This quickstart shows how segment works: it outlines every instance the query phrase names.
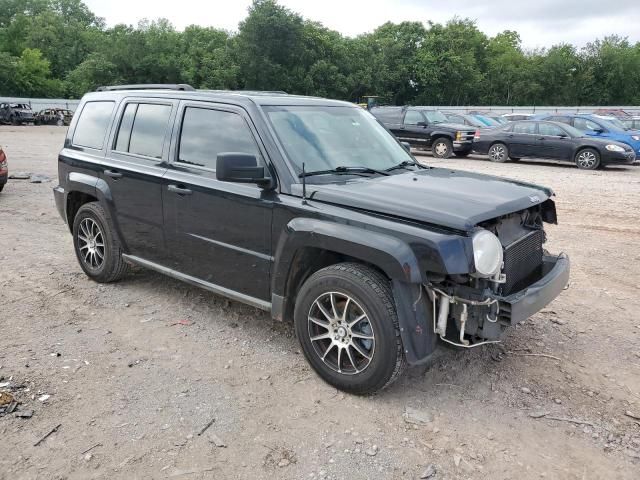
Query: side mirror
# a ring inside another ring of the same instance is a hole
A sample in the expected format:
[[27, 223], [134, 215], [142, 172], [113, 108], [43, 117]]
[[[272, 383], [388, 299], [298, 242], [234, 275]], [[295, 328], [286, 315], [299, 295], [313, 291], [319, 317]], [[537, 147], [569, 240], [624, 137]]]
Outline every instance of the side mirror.
[[407, 142], [400, 142], [403, 148], [409, 153], [411, 153], [411, 147], [409, 143]]
[[600, 134], [604, 133], [604, 129], [600, 128], [597, 128], [593, 130], [595, 134]]
[[417, 122], [416, 126], [426, 128], [428, 125], [429, 124], [423, 121], [419, 122]]
[[256, 155], [244, 153], [227, 152], [218, 154], [216, 164], [216, 178], [221, 181], [240, 183], [251, 183], [259, 185], [266, 186], [270, 184], [271, 178], [265, 175], [265, 166], [258, 166]]

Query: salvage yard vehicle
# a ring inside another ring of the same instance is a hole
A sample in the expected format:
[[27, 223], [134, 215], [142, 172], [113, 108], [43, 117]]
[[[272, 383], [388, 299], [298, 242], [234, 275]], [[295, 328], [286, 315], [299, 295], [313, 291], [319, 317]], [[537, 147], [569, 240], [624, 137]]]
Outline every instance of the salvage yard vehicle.
[[475, 128], [471, 128], [450, 122], [442, 112], [421, 107], [375, 107], [370, 109], [371, 113], [400, 140], [407, 143], [412, 147], [425, 150], [429, 148], [435, 158], [448, 158], [455, 154], [459, 157], [467, 157], [471, 152]]
[[466, 348], [500, 340], [506, 329], [539, 311], [561, 293], [569, 281], [569, 258], [546, 252], [544, 223], [557, 223], [553, 191], [543, 187], [474, 173], [422, 166], [368, 111], [346, 102], [283, 94], [248, 92], [199, 91], [185, 85], [104, 87], [83, 97], [58, 157], [60, 184], [54, 188], [55, 205], [71, 232], [78, 263], [88, 277], [100, 283], [121, 279], [133, 263], [270, 312], [275, 320], [293, 321], [303, 354], [320, 377], [337, 388], [360, 395], [375, 392], [391, 384], [408, 365], [425, 364], [440, 341]]
[[474, 151], [481, 154], [487, 154], [491, 161], [498, 162], [515, 161], [525, 157], [536, 158], [545, 158], [570, 161], [575, 163], [581, 169], [592, 170], [612, 164], [632, 164], [635, 160], [636, 156], [632, 148], [626, 144], [614, 141], [586, 136], [583, 132], [563, 123], [543, 121], [520, 121], [510, 123], [500, 128], [478, 132], [474, 140]]
[[555, 114], [541, 116], [539, 120], [545, 120], [564, 123], [570, 125], [592, 137], [606, 139], [624, 143], [630, 146], [636, 154], [636, 156], [640, 156], [640, 133], [626, 130], [623, 125], [619, 126], [604, 119], [598, 115], [586, 114]]
[[0, 193], [3, 190], [8, 180], [8, 162], [6, 154], [0, 144]]
[[14, 125], [18, 125], [26, 123], [34, 123], [34, 115], [32, 109], [28, 104], [20, 103], [0, 103], [0, 123], [9, 123]]
[[53, 108], [49, 109], [45, 109], [40, 111], [35, 115], [34, 122], [37, 125], [53, 125], [62, 126], [69, 125], [72, 117], [73, 116], [73, 112], [67, 109], [57, 108]]

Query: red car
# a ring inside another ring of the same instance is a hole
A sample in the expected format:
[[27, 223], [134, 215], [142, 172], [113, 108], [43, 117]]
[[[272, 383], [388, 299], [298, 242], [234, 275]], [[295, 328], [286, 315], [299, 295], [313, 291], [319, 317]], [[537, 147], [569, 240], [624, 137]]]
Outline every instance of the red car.
[[6, 155], [1, 146], [0, 147], [0, 193], [4, 187], [7, 182], [8, 176], [8, 164]]

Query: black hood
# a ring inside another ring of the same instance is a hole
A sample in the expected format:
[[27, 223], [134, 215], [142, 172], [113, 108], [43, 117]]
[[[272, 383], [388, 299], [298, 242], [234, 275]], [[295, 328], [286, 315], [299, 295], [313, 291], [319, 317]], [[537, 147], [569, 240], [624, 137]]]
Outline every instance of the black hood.
[[[492, 176], [440, 168], [432, 168], [383, 177], [353, 180], [337, 183], [307, 185], [307, 195], [314, 201], [324, 202], [367, 211], [390, 215], [416, 221], [464, 231], [471, 231], [478, 223], [521, 210], [543, 202], [554, 194], [551, 190], [538, 186]], [[295, 188], [295, 193], [300, 196], [302, 188]]]

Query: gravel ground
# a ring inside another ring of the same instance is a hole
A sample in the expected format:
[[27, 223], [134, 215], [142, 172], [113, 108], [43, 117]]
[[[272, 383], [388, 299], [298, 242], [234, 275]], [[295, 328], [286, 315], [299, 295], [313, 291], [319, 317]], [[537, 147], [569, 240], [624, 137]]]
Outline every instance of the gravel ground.
[[[0, 196], [0, 385], [19, 402], [15, 412], [0, 417], [0, 479], [93, 478], [282, 479], [414, 479], [435, 471], [433, 479], [637, 479], [640, 468], [640, 421], [626, 414], [640, 415], [640, 252], [640, 166], [584, 172], [560, 163], [526, 162], [495, 164], [479, 159], [423, 160], [430, 164], [489, 173], [547, 185], [556, 191], [560, 225], [548, 227], [550, 251], [566, 251], [573, 261], [571, 288], [541, 313], [510, 331], [503, 344], [466, 351], [442, 350], [428, 367], [412, 369], [388, 391], [367, 398], [345, 395], [324, 384], [307, 366], [289, 325], [271, 321], [266, 314], [140, 268], [118, 284], [99, 285], [88, 280], [77, 265], [68, 231], [56, 213], [51, 190], [57, 173], [56, 155], [63, 142], [64, 127], [0, 127], [0, 143], [6, 147], [11, 170], [41, 173], [52, 177], [52, 182], [38, 184], [12, 179]], [[35, 446], [38, 441], [59, 424], [58, 429]]]

